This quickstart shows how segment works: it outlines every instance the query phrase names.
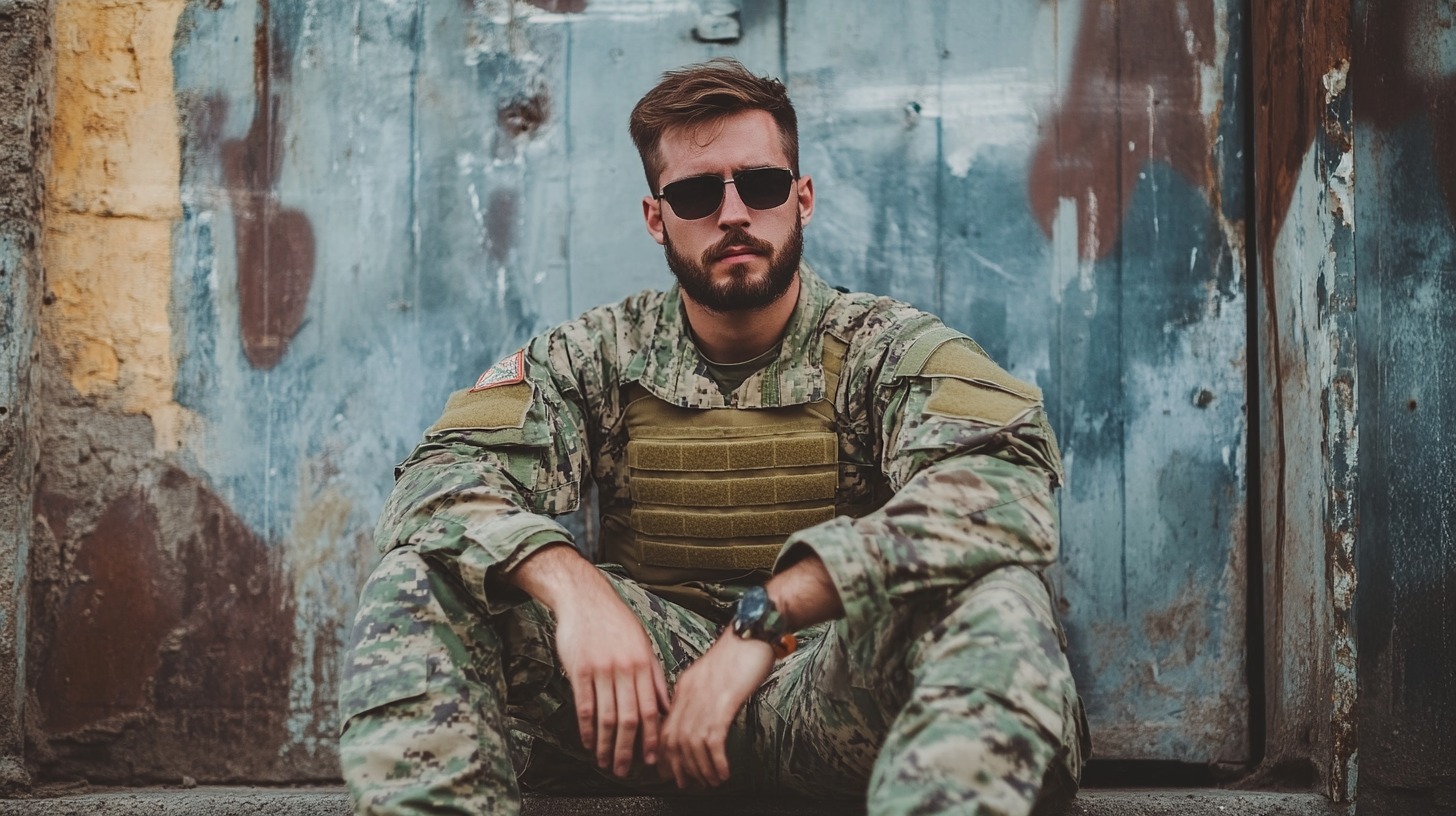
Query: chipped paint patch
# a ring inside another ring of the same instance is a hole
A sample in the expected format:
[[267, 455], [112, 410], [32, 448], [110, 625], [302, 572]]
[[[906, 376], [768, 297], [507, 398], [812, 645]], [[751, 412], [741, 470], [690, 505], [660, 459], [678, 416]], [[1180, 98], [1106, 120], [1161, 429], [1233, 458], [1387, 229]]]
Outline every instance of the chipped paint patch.
[[1355, 226], [1354, 181], [1354, 162], [1352, 150], [1347, 150], [1342, 154], [1339, 162], [1329, 178], [1329, 187], [1332, 200], [1332, 214], [1341, 220], [1345, 227], [1353, 230]]
[[1337, 65], [1332, 68], [1323, 76], [1321, 81], [1325, 91], [1325, 105], [1332, 104], [1346, 90], [1349, 67], [1349, 59], [1341, 59]]

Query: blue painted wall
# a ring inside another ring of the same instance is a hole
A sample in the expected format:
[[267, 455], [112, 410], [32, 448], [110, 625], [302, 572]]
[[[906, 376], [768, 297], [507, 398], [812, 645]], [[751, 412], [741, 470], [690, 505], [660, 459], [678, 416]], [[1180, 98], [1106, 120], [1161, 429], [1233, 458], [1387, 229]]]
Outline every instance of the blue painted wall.
[[[1065, 561], [1055, 576], [1100, 757], [1242, 763], [1250, 758], [1245, 644], [1247, 428], [1240, 7], [1226, 0], [1000, 3], [744, 0], [737, 42], [700, 43], [698, 3], [657, 0], [367, 2], [363, 0], [222, 0], [189, 3], [176, 30], [173, 64], [182, 131], [181, 219], [174, 228], [171, 311], [178, 403], [199, 417], [161, 486], [142, 490], [163, 517], [184, 485], [213, 507], [235, 550], [266, 568], [255, 597], [285, 629], [268, 652], [280, 679], [206, 734], [174, 716], [168, 730], [138, 733], [185, 747], [243, 743], [235, 778], [325, 778], [333, 764], [337, 662], [356, 593], [374, 558], [368, 539], [392, 472], [453, 391], [530, 336], [593, 305], [671, 280], [639, 217], [644, 180], [625, 128], [628, 109], [665, 69], [725, 54], [785, 80], [800, 109], [803, 171], [815, 177], [819, 212], [806, 234], [806, 260], [834, 283], [903, 297], [975, 336], [1007, 369], [1045, 389], [1071, 481], [1062, 495]], [[105, 739], [75, 766], [161, 779], [177, 770], [176, 754], [124, 759]], [[247, 713], [274, 705], [287, 712], [266, 730], [247, 725]], [[120, 531], [152, 523], [118, 515]]]

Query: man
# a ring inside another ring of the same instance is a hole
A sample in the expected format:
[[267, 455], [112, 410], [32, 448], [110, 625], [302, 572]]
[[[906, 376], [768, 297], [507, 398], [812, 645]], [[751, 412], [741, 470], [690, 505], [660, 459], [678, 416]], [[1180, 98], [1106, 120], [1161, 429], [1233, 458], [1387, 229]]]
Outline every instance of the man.
[[[795, 113], [780, 82], [756, 77], [729, 59], [671, 72], [636, 105], [630, 123], [652, 193], [641, 201], [648, 232], [663, 246], [678, 286], [595, 309], [534, 339], [457, 394], [403, 466], [377, 531], [384, 557], [364, 588], [341, 694], [343, 768], [358, 810], [365, 813], [512, 813], [521, 793], [606, 777], [638, 790], [788, 791], [814, 796], [866, 795], [872, 813], [1024, 813], [1058, 807], [1073, 793], [1086, 750], [1085, 728], [1041, 569], [1056, 560], [1059, 459], [1036, 389], [1003, 372], [968, 338], [902, 302], [833, 290], [800, 263], [801, 231], [815, 211], [812, 179], [799, 173]], [[551, 517], [575, 509], [590, 477], [600, 492], [603, 565], [586, 562]]]

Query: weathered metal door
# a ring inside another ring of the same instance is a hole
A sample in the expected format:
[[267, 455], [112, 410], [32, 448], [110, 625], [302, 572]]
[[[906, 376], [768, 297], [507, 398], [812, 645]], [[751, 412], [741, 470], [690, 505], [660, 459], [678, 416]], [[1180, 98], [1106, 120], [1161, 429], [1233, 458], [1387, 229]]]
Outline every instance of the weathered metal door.
[[[802, 170], [815, 179], [819, 209], [806, 234], [806, 259], [831, 283], [903, 297], [971, 334], [1011, 371], [1045, 389], [1068, 468], [1059, 595], [1099, 757], [1238, 762], [1249, 758], [1245, 632], [1246, 364], [1238, 5], [1228, 0], [934, 0], [889, 4], [867, 0], [435, 0], [216, 0], [186, 5], [171, 51], [181, 140], [181, 216], [171, 238], [171, 345], [175, 358], [175, 448], [166, 459], [278, 573], [256, 591], [285, 629], [275, 704], [289, 713], [234, 777], [326, 776], [332, 763], [337, 665], [357, 587], [374, 560], [367, 538], [390, 485], [390, 472], [453, 391], [534, 333], [601, 302], [671, 282], [659, 249], [644, 232], [638, 202], [646, 187], [625, 126], [630, 107], [664, 70], [724, 54], [786, 81], [801, 113]], [[191, 726], [208, 699], [185, 690], [154, 703], [153, 740], [219, 742], [248, 731], [224, 716], [209, 738]], [[167, 758], [137, 759], [158, 775], [172, 771]], [[152, 504], [184, 500], [143, 484]]]

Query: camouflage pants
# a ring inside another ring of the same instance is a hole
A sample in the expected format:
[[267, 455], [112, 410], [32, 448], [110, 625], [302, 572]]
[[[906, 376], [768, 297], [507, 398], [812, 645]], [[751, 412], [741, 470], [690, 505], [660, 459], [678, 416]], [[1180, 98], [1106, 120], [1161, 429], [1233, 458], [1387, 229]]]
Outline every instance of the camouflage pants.
[[[842, 621], [809, 631], [801, 649], [776, 665], [770, 677], [740, 712], [727, 740], [732, 777], [719, 793], [787, 792], [816, 797], [867, 796], [869, 813], [1054, 813], [1074, 793], [1086, 747], [1084, 722], [1046, 590], [1032, 571], [1007, 566], [958, 592], [934, 594], [896, 609], [873, 638], [849, 639]], [[580, 744], [570, 686], [557, 667], [552, 618], [541, 605], [527, 601], [491, 617], [448, 571], [406, 548], [387, 554], [364, 588], [340, 696], [342, 769], [359, 814], [518, 813], [521, 790], [625, 789], [666, 794], [678, 791], [640, 763], [624, 781], [602, 775]], [[671, 683], [716, 638], [716, 625], [605, 570], [621, 597], [642, 619]]]

